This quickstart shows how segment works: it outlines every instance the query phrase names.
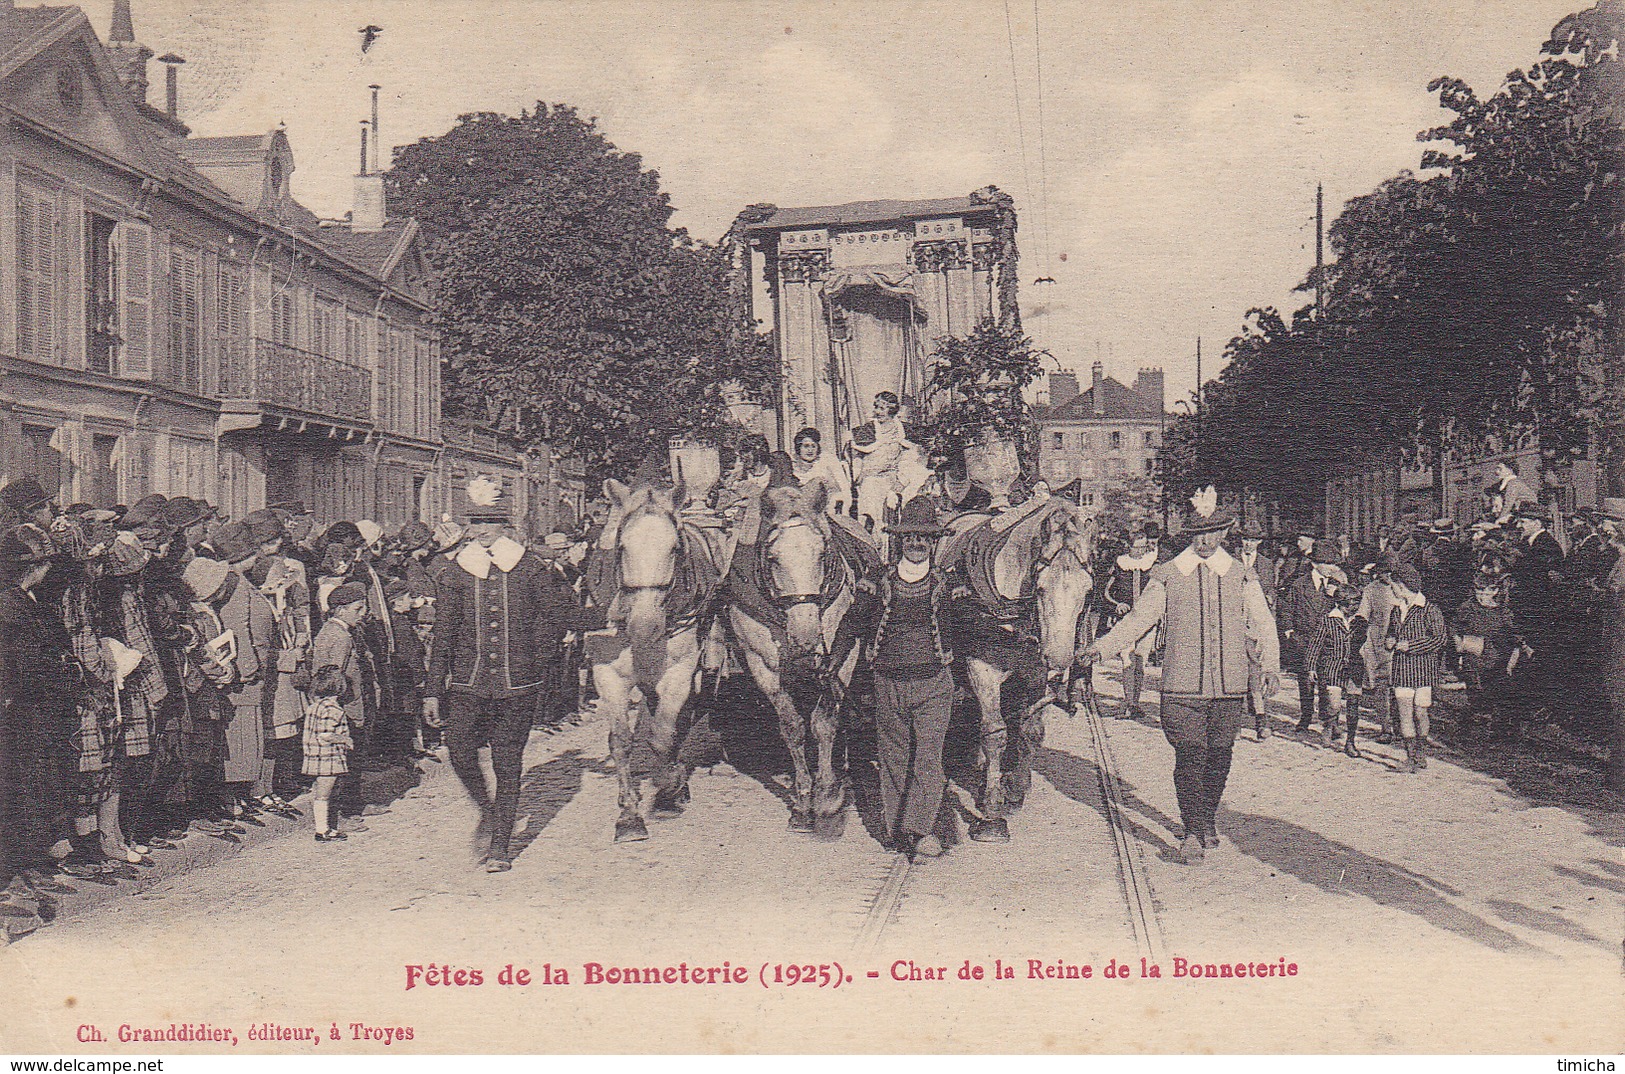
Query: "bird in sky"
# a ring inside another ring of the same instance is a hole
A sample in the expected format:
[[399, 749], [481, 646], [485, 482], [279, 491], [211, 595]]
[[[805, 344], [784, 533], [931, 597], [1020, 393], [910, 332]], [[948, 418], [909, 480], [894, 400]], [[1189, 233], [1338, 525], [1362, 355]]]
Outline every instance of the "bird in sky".
[[383, 31], [383, 27], [370, 24], [357, 31], [362, 35], [361, 49], [364, 54], [369, 51]]

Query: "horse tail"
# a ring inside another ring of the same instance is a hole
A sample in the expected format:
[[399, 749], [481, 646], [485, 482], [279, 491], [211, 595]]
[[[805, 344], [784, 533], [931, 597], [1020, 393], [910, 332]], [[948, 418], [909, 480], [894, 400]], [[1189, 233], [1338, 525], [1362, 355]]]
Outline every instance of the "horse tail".
[[667, 611], [665, 605], [665, 590], [651, 589], [633, 589], [626, 597], [627, 607], [625, 625], [632, 653], [634, 682], [653, 689], [665, 669], [667, 638]]

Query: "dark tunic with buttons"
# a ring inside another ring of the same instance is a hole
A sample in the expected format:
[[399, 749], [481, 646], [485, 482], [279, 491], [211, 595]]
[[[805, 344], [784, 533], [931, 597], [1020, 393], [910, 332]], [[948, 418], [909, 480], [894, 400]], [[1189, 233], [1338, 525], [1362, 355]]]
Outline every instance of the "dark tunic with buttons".
[[459, 568], [447, 571], [440, 577], [425, 696], [440, 697], [446, 692], [484, 699], [507, 699], [530, 695], [548, 681], [553, 662], [559, 658], [564, 633], [579, 627], [580, 611], [571, 588], [534, 553], [527, 551], [511, 571], [504, 572], [494, 565], [483, 580]]

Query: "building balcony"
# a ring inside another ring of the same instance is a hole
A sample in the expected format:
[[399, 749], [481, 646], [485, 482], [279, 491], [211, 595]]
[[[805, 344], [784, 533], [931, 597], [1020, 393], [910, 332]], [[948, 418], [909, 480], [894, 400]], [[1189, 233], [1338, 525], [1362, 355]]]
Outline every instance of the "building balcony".
[[371, 371], [276, 341], [261, 338], [251, 341], [220, 341], [219, 394], [223, 400], [242, 400], [297, 411], [319, 418], [335, 418], [362, 424], [371, 423], [372, 379]]

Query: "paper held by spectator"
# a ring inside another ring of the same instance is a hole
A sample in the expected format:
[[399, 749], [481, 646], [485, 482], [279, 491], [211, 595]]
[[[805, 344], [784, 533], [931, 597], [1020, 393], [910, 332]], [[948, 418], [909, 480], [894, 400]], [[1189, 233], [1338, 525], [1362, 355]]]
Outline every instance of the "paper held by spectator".
[[99, 641], [103, 658], [113, 670], [115, 677], [115, 688], [120, 688], [145, 658], [145, 654], [114, 638], [104, 637]]

